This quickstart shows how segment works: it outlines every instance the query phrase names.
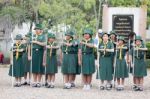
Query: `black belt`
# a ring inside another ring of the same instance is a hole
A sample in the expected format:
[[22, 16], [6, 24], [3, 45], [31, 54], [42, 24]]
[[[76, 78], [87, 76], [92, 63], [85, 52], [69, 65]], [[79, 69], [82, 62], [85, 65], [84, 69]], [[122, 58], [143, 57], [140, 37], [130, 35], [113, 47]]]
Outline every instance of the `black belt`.
[[65, 54], [77, 54], [74, 52], [62, 52]]

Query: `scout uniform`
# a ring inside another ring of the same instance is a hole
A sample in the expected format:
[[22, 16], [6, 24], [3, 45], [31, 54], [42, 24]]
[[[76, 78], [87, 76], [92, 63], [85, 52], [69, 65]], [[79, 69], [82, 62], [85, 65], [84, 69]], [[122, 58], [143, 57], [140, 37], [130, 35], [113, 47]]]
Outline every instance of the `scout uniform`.
[[[43, 57], [44, 47], [37, 44], [34, 44], [33, 42], [32, 47], [32, 73], [38, 73], [42, 74], [44, 71], [44, 69], [42, 65], [43, 63]], [[36, 40], [34, 41], [45, 42], [45, 35], [43, 34], [37, 35], [37, 34], [33, 36], [33, 41]], [[38, 23], [35, 29], [38, 28], [42, 29], [42, 28]]]
[[[135, 87], [133, 89], [136, 91], [143, 91], [143, 86], [142, 88], [143, 84], [142, 82], [142, 85], [140, 85], [141, 83], [141, 79], [145, 76], [147, 76], [147, 68], [144, 58], [145, 50], [138, 50], [138, 48], [145, 48], [144, 44], [142, 42], [141, 36], [136, 36], [135, 40], [140, 40], [141, 42], [140, 46], [136, 45], [135, 44], [135, 49], [132, 48], [130, 54], [131, 55], [132, 55], [134, 61], [132, 62], [134, 62], [133, 65], [134, 66], [133, 69], [133, 75], [135, 79]], [[138, 79], [139, 82], [138, 83], [136, 82]], [[140, 81], [140, 84], [139, 83]]]
[[[53, 74], [51, 75], [56, 75], [54, 74], [58, 72], [57, 63], [57, 54], [56, 56], [57, 52], [56, 54], [57, 49], [55, 48], [56, 49], [52, 48], [47, 48], [46, 52], [47, 50], [46, 55], [47, 53], [46, 59], [47, 57], [46, 62], [46, 74], [47, 76]], [[48, 42], [47, 40], [47, 46], [54, 47], [55, 46], [56, 48], [57, 44], [54, 40], [54, 42]], [[48, 88], [54, 88], [54, 82], [50, 81], [49, 80], [47, 87]], [[56, 38], [54, 34], [50, 33], [48, 33], [47, 37], [48, 35], [48, 39], [51, 38], [55, 39]]]
[[[132, 74], [136, 77], [142, 77], [147, 76], [146, 64], [144, 58], [145, 51], [139, 50], [135, 50], [134, 53], [134, 74]], [[142, 42], [142, 40], [140, 36], [136, 36], [135, 40], [141, 40]], [[140, 46], [136, 46], [136, 48], [145, 48], [142, 43]], [[133, 48], [131, 51], [131, 55], [133, 55]]]
[[[113, 75], [113, 65], [112, 61], [113, 63], [112, 59], [112, 55], [111, 57], [112, 53], [113, 52], [100, 51], [99, 62], [99, 74], [101, 76], [96, 78], [101, 79], [101, 81], [106, 81], [104, 80], [109, 81], [111, 81], [113, 78], [112, 73]], [[103, 42], [99, 44], [99, 49], [114, 49], [114, 47], [113, 42], [112, 44], [109, 40], [105, 43]], [[108, 90], [111, 88], [111, 84], [108, 83], [106, 86], [106, 90], [107, 88]], [[104, 89], [104, 86], [101, 86], [100, 89]], [[107, 33], [103, 33], [103, 35], [105, 34], [109, 35]]]
[[[117, 49], [116, 57], [115, 55], [116, 59], [116, 63], [115, 66], [116, 64], [115, 69], [115, 78], [119, 79], [119, 81], [121, 77], [123, 79], [128, 77], [128, 68], [126, 63], [125, 56], [127, 51], [127, 47], [124, 46], [124, 43], [123, 45], [117, 46], [116, 50]], [[120, 85], [122, 84], [118, 85], [116, 89], [117, 89], [117, 91], [125, 90], [124, 89], [124, 85]], [[122, 40], [125, 44], [124, 38], [123, 37], [119, 37], [118, 40]]]
[[[80, 48], [82, 51], [82, 74], [89, 75], [94, 73], [95, 71], [95, 67], [94, 52], [94, 48], [91, 48], [85, 45], [81, 45]], [[94, 42], [92, 38], [91, 37], [88, 41], [85, 40], [81, 40], [84, 42], [94, 44]], [[87, 33], [88, 34], [92, 35], [92, 32], [90, 30], [86, 29], [85, 28], [83, 35]]]
[[[76, 69], [77, 71], [76, 66], [77, 68], [76, 56], [76, 52], [74, 46], [69, 46], [63, 45], [61, 48], [61, 49], [63, 53], [63, 59], [62, 68], [61, 69], [63, 74], [76, 74]], [[64, 40], [64, 42], [72, 43], [73, 45], [74, 41], [73, 38], [69, 40], [70, 41]], [[68, 32], [64, 35], [69, 35], [73, 37], [73, 32]]]
[[[57, 60], [56, 51], [58, 49], [47, 49], [47, 59], [46, 63], [47, 65], [46, 70], [46, 74], [54, 74], [58, 72], [57, 64]], [[47, 45], [50, 46], [57, 46], [57, 43], [55, 42], [51, 43], [47, 42]], [[54, 34], [50, 34], [49, 32], [48, 37], [49, 38], [55, 38], [55, 35]]]
[[[22, 56], [23, 56], [23, 52], [13, 51], [13, 64], [11, 64], [9, 71], [9, 75], [15, 77], [16, 78], [20, 78], [20, 80], [22, 76], [23, 78], [24, 74], [24, 68]], [[19, 44], [15, 43], [17, 44], [14, 44], [13, 48], [12, 49], [12, 50], [16, 50], [17, 48], [17, 50], [25, 48], [24, 47], [21, 43]], [[22, 35], [18, 34], [18, 36], [17, 34], [15, 39], [18, 40], [22, 40]], [[18, 80], [14, 86], [16, 87], [20, 87], [21, 86], [21, 82], [19, 81]], [[13, 75], [12, 73], [13, 70]]]
[[[38, 79], [33, 77], [34, 79], [34, 83], [33, 81], [32, 87], [41, 87], [41, 81], [40, 83], [41, 77], [41, 75], [44, 74], [43, 59], [44, 49], [44, 45], [43, 46], [35, 43], [33, 43], [31, 44], [32, 50], [32, 70], [33, 76], [37, 76], [38, 78]], [[42, 34], [37, 34], [33, 35], [32, 40], [32, 41], [36, 41], [40, 42], [44, 44], [45, 41], [45, 34], [41, 33]], [[36, 24], [35, 30], [40, 29], [38, 30], [42, 30], [43, 29], [41, 24]], [[38, 82], [36, 81], [39, 80]]]
[[[94, 51], [94, 40], [92, 38], [93, 33], [92, 30], [87, 28], [87, 29], [84, 30], [83, 35], [83, 36], [89, 34], [89, 36], [92, 36], [88, 38], [90, 39], [84, 39], [82, 40], [83, 44], [81, 45], [79, 49], [80, 49], [82, 53], [80, 54], [82, 54], [81, 57], [81, 71], [83, 75], [84, 76], [82, 76], [84, 80], [83, 79], [84, 87], [83, 85], [83, 90], [89, 90], [91, 89], [91, 85], [92, 75], [95, 71], [95, 62]], [[85, 44], [92, 44], [93, 46], [93, 47], [90, 47]], [[89, 80], [90, 77], [90, 82]]]
[[69, 40], [64, 40], [64, 42], [72, 44], [71, 46], [68, 46], [64, 44], [65, 45], [62, 45], [61, 49], [63, 53], [62, 67], [61, 70], [65, 77], [66, 80], [67, 79], [66, 83], [65, 81], [64, 89], [70, 89], [72, 86], [72, 81], [70, 78], [69, 81], [66, 77], [68, 76], [72, 77], [73, 80], [73, 75], [75, 75], [77, 71], [78, 62], [77, 61], [77, 51], [75, 41], [73, 38], [73, 36], [74, 32], [71, 30], [66, 30], [68, 31], [64, 34], [67, 36], [69, 36], [72, 38]]
[[[128, 70], [125, 58], [126, 53], [127, 49], [125, 49], [121, 48], [126, 46], [123, 45], [121, 46], [119, 46], [119, 48], [117, 52], [117, 54], [116, 58], [117, 56], [116, 60], [115, 73], [115, 77], [118, 78], [124, 78], [128, 77]], [[121, 37], [117, 40], [123, 40], [124, 42], [124, 38], [122, 37]]]

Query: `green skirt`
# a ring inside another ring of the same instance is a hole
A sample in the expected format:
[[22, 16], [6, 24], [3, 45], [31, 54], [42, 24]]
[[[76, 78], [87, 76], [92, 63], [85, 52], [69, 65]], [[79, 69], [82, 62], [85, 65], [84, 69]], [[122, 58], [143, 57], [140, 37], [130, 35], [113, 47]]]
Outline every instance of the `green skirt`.
[[77, 66], [76, 58], [75, 55], [77, 54], [63, 54], [63, 61], [62, 65], [61, 70], [63, 74], [76, 74]]
[[[9, 71], [9, 75], [15, 77], [23, 77], [24, 75], [24, 67], [22, 57], [20, 57], [16, 60], [15, 56], [13, 59], [13, 67], [11, 64]], [[13, 71], [13, 75], [12, 73]]]
[[32, 53], [32, 73], [39, 73], [43, 74], [44, 72], [43, 59], [43, 54], [44, 50], [33, 50]]
[[128, 69], [125, 59], [119, 60], [121, 59], [117, 59], [115, 69], [115, 77], [118, 78], [127, 78], [128, 76]]
[[136, 59], [135, 57], [134, 68], [134, 76], [136, 77], [140, 77], [147, 76], [147, 71], [146, 64], [144, 60], [145, 59]]
[[26, 72], [30, 72], [30, 68], [31, 70], [30, 65], [30, 61], [28, 59], [28, 55], [29, 54], [25, 53], [23, 54], [23, 58], [24, 70], [25, 74]]
[[99, 62], [99, 67], [100, 65], [99, 70], [99, 77], [97, 73], [97, 79], [106, 80], [108, 80], [109, 81], [113, 79], [113, 68], [112, 57], [111, 56], [109, 57], [100, 57]]
[[83, 53], [82, 58], [82, 68], [81, 66], [82, 70], [82, 74], [89, 75], [93, 74], [95, 71], [95, 64], [94, 55], [92, 54], [86, 54], [84, 55]]
[[47, 56], [47, 61], [46, 70], [46, 74], [54, 74], [58, 72], [57, 63], [57, 56], [56, 55], [52, 55], [51, 58], [48, 54]]

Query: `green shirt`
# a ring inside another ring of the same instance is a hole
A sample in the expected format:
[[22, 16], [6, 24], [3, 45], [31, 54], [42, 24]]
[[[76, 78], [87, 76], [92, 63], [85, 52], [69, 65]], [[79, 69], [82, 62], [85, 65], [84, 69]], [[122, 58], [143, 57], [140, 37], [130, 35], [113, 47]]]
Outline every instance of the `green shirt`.
[[[104, 48], [107, 49], [114, 49], [114, 47], [113, 42], [112, 44], [109, 40], [107, 43], [108, 44], [104, 44], [102, 41], [99, 45], [99, 49], [104, 49]], [[112, 54], [112, 52], [108, 52], [100, 51], [100, 56], [111, 56]], [[107, 48], [105, 48], [105, 47], [106, 47]]]
[[[40, 34], [42, 35], [38, 35], [39, 36], [35, 37], [36, 35], [34, 35], [34, 39], [33, 40], [37, 39], [36, 40], [36, 41], [43, 42], [45, 42], [45, 35], [44, 34]], [[33, 44], [33, 49], [43, 49], [44, 47], [40, 45], [37, 44]]]

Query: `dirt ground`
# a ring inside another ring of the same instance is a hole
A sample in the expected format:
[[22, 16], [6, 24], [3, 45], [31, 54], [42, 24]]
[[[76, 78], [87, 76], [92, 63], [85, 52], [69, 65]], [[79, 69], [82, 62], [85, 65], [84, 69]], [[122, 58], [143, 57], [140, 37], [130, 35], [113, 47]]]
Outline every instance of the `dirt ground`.
[[98, 89], [98, 87], [99, 81], [95, 79], [96, 77], [95, 73], [93, 76], [92, 87], [93, 88], [89, 91], [86, 91], [82, 90], [82, 86], [81, 75], [78, 75], [76, 79], [76, 88], [70, 89], [69, 90], [63, 89], [63, 77], [59, 70], [59, 72], [56, 76], [55, 88], [53, 89], [48, 89], [44, 87], [38, 88], [33, 88], [29, 86], [24, 86], [17, 88], [15, 88], [11, 87], [11, 77], [8, 76], [8, 68], [0, 68], [0, 99], [149, 99], [150, 97], [150, 71], [148, 71], [148, 75], [149, 76], [145, 77], [144, 87], [144, 91], [142, 92], [136, 92], [131, 90], [132, 82], [132, 75], [130, 75], [130, 77], [126, 79], [125, 86], [125, 90], [120, 92], [118, 92], [114, 89], [113, 89], [110, 91], [105, 91], [107, 90], [102, 91]]

